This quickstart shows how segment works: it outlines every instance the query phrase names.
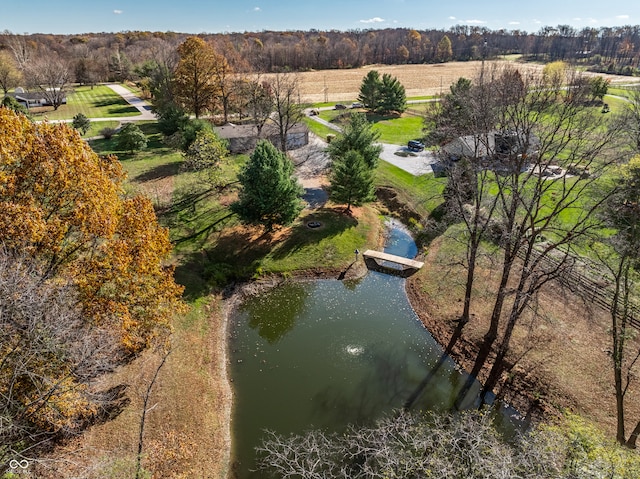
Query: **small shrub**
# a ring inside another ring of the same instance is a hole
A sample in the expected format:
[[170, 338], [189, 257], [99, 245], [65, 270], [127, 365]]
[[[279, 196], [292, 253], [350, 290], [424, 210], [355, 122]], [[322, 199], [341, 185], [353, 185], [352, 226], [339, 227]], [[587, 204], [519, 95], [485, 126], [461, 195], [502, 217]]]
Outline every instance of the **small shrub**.
[[87, 116], [82, 113], [78, 113], [73, 117], [72, 126], [77, 130], [83, 135], [85, 135], [89, 129], [91, 125], [91, 120]]
[[101, 130], [100, 129], [100, 134], [107, 140], [112, 138], [116, 133], [116, 129], [110, 127], [106, 127]]
[[138, 150], [146, 148], [147, 144], [147, 138], [137, 125], [133, 123], [128, 123], [124, 126], [123, 126], [118, 134], [118, 147], [119, 149], [128, 151], [132, 153]]

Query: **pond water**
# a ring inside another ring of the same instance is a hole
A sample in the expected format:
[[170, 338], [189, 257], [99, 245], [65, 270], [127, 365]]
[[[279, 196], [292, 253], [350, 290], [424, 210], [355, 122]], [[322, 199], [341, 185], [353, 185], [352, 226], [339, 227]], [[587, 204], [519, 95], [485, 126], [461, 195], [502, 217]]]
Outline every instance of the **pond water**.
[[[230, 375], [233, 381], [235, 407], [233, 420], [234, 468], [239, 478], [261, 477], [250, 471], [253, 466], [254, 448], [259, 444], [265, 428], [284, 434], [301, 432], [313, 428], [341, 431], [348, 423], [368, 423], [403, 406], [442, 357], [442, 350], [423, 326], [407, 300], [403, 278], [370, 271], [366, 277], [358, 281], [321, 280], [301, 283], [290, 282], [244, 302], [232, 319], [230, 345]], [[415, 403], [415, 409], [449, 410], [466, 378], [450, 359], [445, 359]], [[385, 251], [392, 254], [413, 258], [417, 252], [414, 242], [405, 230], [395, 225], [390, 231]]]

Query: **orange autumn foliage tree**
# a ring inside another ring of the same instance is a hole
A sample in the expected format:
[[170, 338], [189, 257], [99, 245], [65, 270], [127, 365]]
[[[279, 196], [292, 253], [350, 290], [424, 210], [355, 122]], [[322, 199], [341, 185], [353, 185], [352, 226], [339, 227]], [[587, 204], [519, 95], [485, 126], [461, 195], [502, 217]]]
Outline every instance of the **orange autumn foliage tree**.
[[0, 239], [8, 251], [34, 257], [46, 265], [45, 274], [48, 278], [59, 276], [67, 278], [76, 286], [85, 318], [97, 325], [118, 331], [122, 346], [130, 353], [136, 354], [156, 340], [164, 341], [167, 337], [171, 315], [185, 308], [181, 298], [182, 288], [173, 281], [173, 268], [165, 265], [171, 250], [167, 230], [159, 226], [150, 201], [142, 196], [127, 198], [122, 188], [124, 173], [116, 157], [101, 158], [83, 141], [75, 130], [64, 124], [33, 124], [29, 120], [6, 109], [0, 107]]

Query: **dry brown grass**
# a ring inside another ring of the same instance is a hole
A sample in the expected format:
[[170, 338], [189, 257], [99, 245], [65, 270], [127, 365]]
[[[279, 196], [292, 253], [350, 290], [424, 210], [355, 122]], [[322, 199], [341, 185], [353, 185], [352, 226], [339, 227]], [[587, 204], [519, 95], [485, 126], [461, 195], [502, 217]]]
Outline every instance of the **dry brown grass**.
[[[227, 478], [230, 445], [229, 426], [231, 395], [226, 375], [226, 329], [223, 311], [219, 310], [220, 298], [211, 298], [212, 307], [204, 306], [207, 310], [200, 321], [189, 317], [179, 319], [172, 340], [172, 351], [160, 373], [152, 391], [145, 429], [143, 468], [154, 472], [153, 478]], [[51, 457], [55, 461], [46, 461], [34, 472], [39, 479], [67, 477], [129, 479], [134, 476], [142, 398], [161, 359], [157, 354], [147, 352], [108, 379], [111, 384], [128, 383], [127, 395], [132, 401], [116, 419], [90, 429], [80, 438], [54, 451]]]
[[[514, 369], [515, 376], [512, 380], [512, 389], [501, 391], [507, 401], [516, 405], [524, 414], [527, 410], [529, 401], [534, 400], [549, 419], [567, 409], [577, 412], [599, 424], [611, 437], [615, 438], [615, 401], [611, 363], [608, 353], [611, 341], [608, 335], [609, 321], [607, 313], [554, 284], [545, 287], [535, 303], [537, 316], [531, 315], [525, 318], [514, 334], [512, 359], [527, 350], [532, 349]], [[446, 345], [462, 307], [461, 298], [465, 272], [450, 250], [442, 251], [444, 242], [452, 240], [441, 238], [430, 246], [424, 269], [410, 280], [408, 289], [414, 306], [428, 329], [441, 344]], [[472, 310], [475, 314], [465, 330], [464, 339], [455, 352], [456, 360], [468, 370], [472, 365], [474, 348], [486, 330], [492, 304], [490, 291], [497, 285], [499, 270], [487, 262], [475, 283], [476, 287]], [[640, 417], [640, 389], [637, 384], [629, 391], [627, 401], [627, 432], [631, 431]]]
[[[358, 95], [360, 85], [364, 76], [371, 70], [376, 70], [381, 74], [388, 73], [396, 77], [404, 86], [408, 97], [435, 95], [448, 91], [450, 85], [457, 81], [460, 77], [473, 78], [478, 75], [481, 67], [481, 61], [451, 62], [442, 64], [394, 65], [370, 65], [359, 68], [346, 70], [325, 70], [299, 73], [301, 89], [301, 100], [316, 103], [325, 101], [324, 89], [327, 88], [327, 101], [332, 102], [342, 101], [347, 102], [354, 101]], [[500, 67], [506, 65], [516, 65], [520, 70], [538, 72], [542, 71], [543, 65], [531, 63], [517, 63], [501, 60], [486, 62], [487, 68]], [[606, 76], [616, 83], [636, 81], [634, 78], [611, 75]]]

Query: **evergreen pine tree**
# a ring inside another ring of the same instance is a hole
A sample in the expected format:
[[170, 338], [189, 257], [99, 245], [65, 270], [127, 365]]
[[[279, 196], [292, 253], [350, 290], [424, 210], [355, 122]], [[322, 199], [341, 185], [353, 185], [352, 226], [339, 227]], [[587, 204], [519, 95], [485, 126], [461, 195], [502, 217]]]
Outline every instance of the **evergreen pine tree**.
[[146, 148], [147, 144], [147, 139], [145, 135], [139, 127], [133, 123], [127, 123], [122, 127], [117, 136], [117, 147], [121, 150], [129, 151], [132, 155], [135, 151]]
[[357, 151], [363, 158], [365, 163], [369, 169], [375, 170], [382, 147], [375, 143], [379, 137], [379, 133], [371, 129], [371, 125], [367, 120], [365, 114], [361, 113], [353, 113], [350, 117], [350, 121], [343, 129], [343, 134], [331, 142], [328, 148], [328, 152], [333, 162], [344, 156], [348, 151], [353, 150]]
[[356, 151], [350, 150], [344, 155], [333, 161], [330, 179], [331, 186], [330, 199], [334, 202], [347, 205], [346, 211], [350, 211], [352, 206], [359, 206], [375, 199], [373, 182], [374, 180], [372, 171], [367, 165], [362, 155]]
[[406, 109], [406, 95], [404, 86], [400, 83], [398, 79], [389, 74], [384, 74], [379, 87], [380, 97], [378, 105], [376, 110], [383, 113], [394, 112], [403, 113]]
[[238, 215], [243, 223], [264, 225], [269, 232], [275, 225], [284, 226], [292, 223], [304, 207], [300, 199], [303, 189], [293, 175], [293, 164], [285, 155], [269, 142], [261, 139], [238, 178], [242, 186], [238, 201], [231, 205], [231, 210]]
[[373, 110], [377, 109], [380, 95], [380, 78], [379, 74], [376, 70], [372, 70], [367, 73], [362, 82], [358, 99], [368, 110]]

